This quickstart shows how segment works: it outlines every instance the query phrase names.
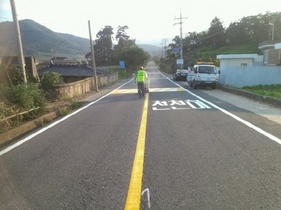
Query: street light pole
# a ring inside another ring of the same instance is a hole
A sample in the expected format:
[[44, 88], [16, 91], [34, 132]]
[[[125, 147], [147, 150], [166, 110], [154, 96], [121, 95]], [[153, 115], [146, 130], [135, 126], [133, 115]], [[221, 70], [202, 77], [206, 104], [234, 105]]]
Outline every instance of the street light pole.
[[270, 21], [269, 24], [270, 25], [272, 26], [272, 30], [271, 34], [272, 38], [272, 41], [274, 41], [274, 37], [275, 25], [274, 27], [275, 23], [275, 19], [273, 17], [273, 21]]
[[17, 17], [16, 9], [14, 0], [10, 0], [11, 8], [12, 10], [13, 20], [15, 27], [17, 35], [17, 39], [18, 55], [19, 64], [20, 68], [22, 71], [24, 79], [24, 83], [26, 84], [27, 82], [25, 68], [24, 58], [22, 44], [20, 30], [19, 23]]

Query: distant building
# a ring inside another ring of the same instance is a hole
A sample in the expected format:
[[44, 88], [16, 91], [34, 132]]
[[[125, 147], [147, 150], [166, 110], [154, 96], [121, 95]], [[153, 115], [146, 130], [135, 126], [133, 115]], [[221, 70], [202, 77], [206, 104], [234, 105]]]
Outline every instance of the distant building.
[[[37, 69], [36, 67], [38, 63], [38, 60], [36, 58], [32, 57], [25, 57], [25, 66], [26, 74], [29, 78], [34, 77], [38, 77]], [[15, 65], [19, 66], [18, 56], [5, 56], [0, 59], [0, 64], [3, 64], [7, 66], [11, 65]]]
[[[94, 76], [92, 67], [86, 64], [50, 64], [50, 65], [37, 69], [39, 77], [41, 78], [45, 72], [55, 72], [61, 75], [62, 78], [64, 83], [69, 83], [74, 82], [88, 78]], [[110, 73], [106, 70], [98, 69], [96, 71], [97, 76], [102, 75], [106, 75]]]
[[45, 72], [55, 72], [61, 75], [62, 78], [64, 83], [69, 83], [77, 81], [82, 80], [89, 77], [93, 77], [93, 69], [89, 66], [85, 65], [69, 64], [50, 64], [50, 65], [42, 67], [37, 70], [38, 72], [39, 77], [41, 78]]
[[228, 66], [253, 66], [262, 65], [263, 56], [262, 55], [252, 54], [226, 54], [222, 55], [217, 55], [217, 57], [216, 58], [220, 60], [220, 68], [222, 68], [222, 69]]
[[277, 65], [281, 63], [281, 59], [280, 54], [281, 54], [281, 50], [276, 48], [275, 46], [277, 45], [277, 46], [281, 44], [281, 41], [268, 40], [268, 41], [261, 42], [258, 47], [261, 51], [262, 50], [264, 56], [263, 63], [265, 65]]
[[44, 60], [38, 64], [38, 69], [43, 67], [48, 66], [52, 64], [55, 65], [53, 64], [58, 64], [73, 65], [73, 64], [75, 65], [79, 63], [80, 62], [78, 62], [72, 58], [67, 57], [63, 57], [61, 56], [59, 57], [54, 57], [48, 60]]

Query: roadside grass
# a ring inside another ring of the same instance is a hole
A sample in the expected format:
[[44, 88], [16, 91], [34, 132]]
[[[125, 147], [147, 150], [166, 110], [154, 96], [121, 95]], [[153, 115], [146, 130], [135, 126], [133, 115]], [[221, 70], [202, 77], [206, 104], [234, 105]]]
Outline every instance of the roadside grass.
[[243, 90], [254, 93], [261, 95], [268, 96], [275, 98], [281, 99], [281, 84], [278, 84], [274, 85], [264, 85], [246, 86], [241, 89]]
[[244, 44], [242, 45], [238, 45], [224, 46], [216, 50], [215, 51], [216, 54], [240, 54], [255, 53], [259, 53], [259, 50], [256, 44]]

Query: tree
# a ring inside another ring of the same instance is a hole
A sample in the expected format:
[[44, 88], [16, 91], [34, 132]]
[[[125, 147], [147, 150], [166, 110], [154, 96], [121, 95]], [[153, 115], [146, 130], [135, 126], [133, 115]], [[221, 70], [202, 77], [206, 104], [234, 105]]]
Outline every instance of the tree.
[[[168, 46], [169, 51], [167, 51], [166, 55], [167, 55], [172, 58], [180, 57], [180, 46], [181, 41], [179, 36], [174, 36], [176, 37], [172, 40], [173, 42], [174, 43], [170, 43]], [[177, 49], [179, 50], [174, 50]], [[171, 54], [172, 53], [174, 54]]]
[[234, 23], [230, 23], [229, 27], [226, 30], [226, 43], [230, 45], [242, 44], [247, 42], [247, 37], [245, 33], [244, 32], [244, 26], [239, 22], [232, 22]]
[[114, 53], [113, 60], [115, 64], [122, 60], [123, 61], [125, 62], [126, 69], [130, 72], [132, 72], [138, 68], [139, 66], [143, 65], [147, 62], [150, 57], [150, 55], [142, 49], [137, 46], [134, 39], [130, 39], [130, 35], [127, 35], [126, 31], [129, 27], [125, 25], [126, 26], [118, 26], [117, 33], [115, 37], [118, 42], [118, 43], [114, 48]]
[[[113, 44], [112, 41], [113, 29], [112, 27], [107, 25], [101, 30], [97, 33], [96, 38], [97, 36], [95, 47], [94, 45], [94, 49], [96, 65], [102, 66], [103, 65], [110, 65], [112, 62], [113, 49], [112, 48]], [[90, 52], [85, 55], [86, 60], [87, 59], [92, 60], [91, 56], [91, 52]]]
[[115, 53], [115, 60], [116, 62], [121, 61], [121, 60], [125, 62], [126, 69], [130, 72], [133, 73], [138, 67], [143, 65], [149, 61], [150, 55], [142, 49], [137, 46], [132, 46], [134, 47], [128, 47], [118, 50], [118, 53]]
[[132, 47], [136, 46], [135, 41], [134, 39], [130, 39], [130, 36], [128, 36], [125, 30], [129, 29], [129, 27], [125, 25], [126, 26], [118, 26], [117, 33], [115, 37], [116, 41], [117, 40], [118, 43], [115, 47], [114, 45], [114, 50], [118, 50], [123, 49], [127, 47]]
[[224, 45], [225, 41], [224, 27], [223, 26], [221, 21], [216, 17], [212, 20], [210, 27], [208, 31], [209, 41], [208, 43], [211, 45], [213, 45], [213, 49], [216, 49]]

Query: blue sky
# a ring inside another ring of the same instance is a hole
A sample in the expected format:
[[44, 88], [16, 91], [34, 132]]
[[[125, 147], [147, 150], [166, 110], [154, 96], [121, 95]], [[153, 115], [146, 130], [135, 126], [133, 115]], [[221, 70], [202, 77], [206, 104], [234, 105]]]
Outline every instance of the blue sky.
[[[117, 27], [127, 25], [129, 28], [126, 33], [132, 38], [136, 39], [137, 43], [154, 43], [160, 45], [159, 40], [165, 39], [169, 43], [175, 36], [180, 35], [180, 24], [178, 19], [181, 12], [183, 17], [182, 24], [182, 32], [183, 38], [189, 32], [200, 32], [208, 29], [212, 20], [216, 17], [220, 19], [226, 28], [230, 23], [247, 16], [263, 14], [268, 11], [273, 12], [280, 12], [281, 8], [273, 4], [268, 4], [261, 1], [252, 1], [238, 0], [230, 2], [219, 0], [205, 0], [199, 1], [175, 0], [166, 2], [161, 0], [144, 0], [140, 1], [128, 0], [103, 0], [99, 1], [87, 0], [74, 1], [64, 0], [15, 0], [16, 8], [19, 20], [26, 19], [31, 19], [48, 28], [56, 32], [66, 33], [89, 39], [88, 22], [89, 19], [91, 26], [92, 36], [95, 40], [95, 35], [106, 25], [112, 26], [116, 31]], [[0, 21], [12, 21], [12, 15], [10, 5], [10, 0], [0, 0]]]

